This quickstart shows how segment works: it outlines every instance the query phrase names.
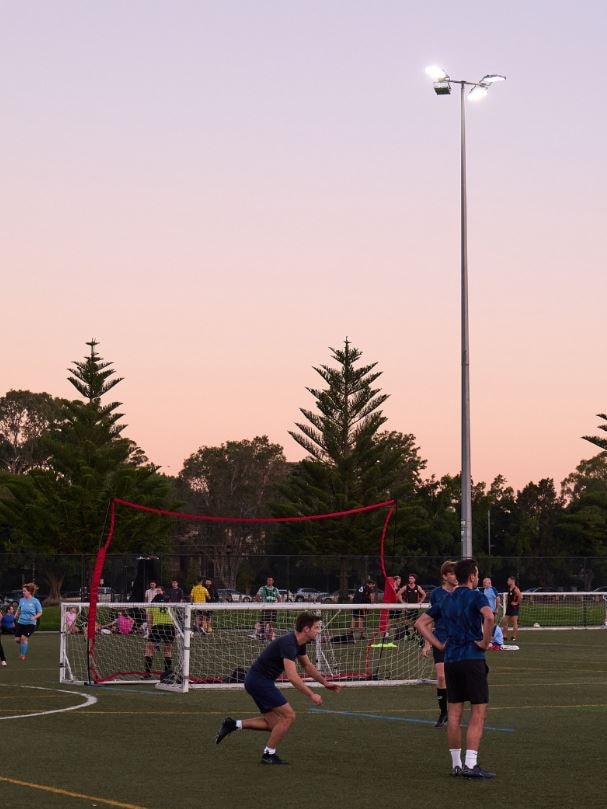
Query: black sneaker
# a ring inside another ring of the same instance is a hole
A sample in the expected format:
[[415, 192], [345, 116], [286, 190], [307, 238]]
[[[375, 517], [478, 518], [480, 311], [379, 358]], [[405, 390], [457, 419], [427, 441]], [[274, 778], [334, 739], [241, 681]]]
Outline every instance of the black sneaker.
[[237, 730], [236, 721], [230, 717], [226, 717], [223, 721], [217, 734], [215, 739], [215, 743], [218, 744], [228, 735], [233, 732]]
[[438, 718], [434, 726], [436, 728], [441, 728], [447, 725], [448, 720], [448, 716], [447, 713], [441, 713]]
[[274, 765], [287, 765], [288, 762], [280, 758], [276, 753], [272, 754], [264, 752], [261, 759], [261, 764]]
[[486, 779], [492, 779], [496, 777], [496, 773], [490, 772], [483, 769], [477, 763], [473, 768], [469, 768], [465, 764], [462, 769], [462, 776], [467, 778]]
[[451, 772], [451, 776], [456, 777], [461, 776], [462, 774], [462, 767], [458, 765], [457, 765], [452, 768]]

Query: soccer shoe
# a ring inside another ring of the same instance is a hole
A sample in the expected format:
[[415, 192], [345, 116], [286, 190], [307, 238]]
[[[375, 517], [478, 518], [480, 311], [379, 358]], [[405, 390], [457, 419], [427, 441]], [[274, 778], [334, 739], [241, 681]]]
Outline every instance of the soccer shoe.
[[261, 759], [261, 764], [274, 765], [286, 765], [289, 763], [279, 757], [276, 753], [272, 754], [264, 752]]
[[441, 713], [438, 718], [434, 726], [436, 728], [441, 728], [447, 725], [448, 717], [447, 713]]
[[496, 777], [496, 773], [489, 772], [483, 769], [477, 763], [473, 768], [469, 768], [465, 764], [462, 769], [462, 776], [466, 778], [487, 779], [492, 779]]
[[218, 744], [228, 735], [233, 732], [237, 730], [236, 721], [230, 717], [226, 717], [223, 721], [221, 726], [217, 734], [215, 739], [215, 743]]
[[6, 660], [3, 660], [2, 659], [1, 664], [3, 667], [7, 666], [7, 664]]
[[26, 656], [24, 655], [20, 655], [19, 658], [20, 661], [24, 661], [26, 660]]
[[462, 767], [458, 765], [457, 765], [452, 768], [451, 772], [451, 776], [456, 777], [458, 777], [462, 775]]

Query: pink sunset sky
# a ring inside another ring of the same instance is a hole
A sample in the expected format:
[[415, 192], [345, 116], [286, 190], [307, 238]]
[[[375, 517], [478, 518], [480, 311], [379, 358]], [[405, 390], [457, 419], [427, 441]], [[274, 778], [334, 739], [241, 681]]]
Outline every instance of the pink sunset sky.
[[124, 380], [114, 393], [126, 412], [127, 434], [171, 475], [197, 447], [266, 434], [294, 461], [303, 455], [287, 432], [313, 400], [304, 388], [320, 383], [311, 366], [329, 362], [329, 346], [341, 347], [346, 336], [382, 369], [389, 429], [415, 434], [430, 474], [458, 473], [460, 464], [459, 96], [436, 97], [423, 68], [438, 62], [456, 79], [476, 80], [487, 73], [505, 73], [508, 79], [467, 110], [472, 435], [472, 473], [476, 482], [503, 474], [516, 489], [547, 476], [559, 482], [595, 450], [579, 436], [598, 433], [596, 413], [607, 411], [605, 360], [606, 245], [605, 214], [607, 119], [603, 82], [607, 15], [603, 2], [513, 2], [488, 9], [486, 2], [464, 2], [448, 7], [391, 0], [202, 0], [194, 1], [39, 2], [2, 4], [0, 254], [2, 277], [0, 396], [13, 387], [74, 397], [65, 370], [85, 353], [92, 336]]

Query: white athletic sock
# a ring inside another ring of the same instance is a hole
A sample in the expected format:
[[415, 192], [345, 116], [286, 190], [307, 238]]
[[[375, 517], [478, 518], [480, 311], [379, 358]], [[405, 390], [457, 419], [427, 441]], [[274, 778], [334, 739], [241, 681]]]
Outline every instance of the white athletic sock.
[[450, 749], [449, 751], [451, 755], [452, 761], [452, 766], [455, 767], [457, 766], [460, 767], [462, 766], [461, 753], [461, 748], [456, 749]]
[[266, 746], [264, 749], [264, 754], [269, 753], [267, 754], [273, 755], [276, 753], [276, 749], [274, 748], [270, 748]]
[[475, 767], [477, 763], [478, 754], [478, 750], [467, 750], [465, 756], [465, 766], [471, 769]]
[[236, 729], [238, 730], [242, 730], [242, 720], [236, 720]]

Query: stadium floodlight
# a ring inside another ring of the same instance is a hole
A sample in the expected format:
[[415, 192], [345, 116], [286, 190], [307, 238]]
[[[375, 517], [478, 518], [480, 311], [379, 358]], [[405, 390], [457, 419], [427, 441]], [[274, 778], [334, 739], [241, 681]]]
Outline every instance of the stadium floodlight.
[[479, 84], [485, 86], [491, 85], [497, 82], [505, 81], [506, 77], [500, 74], [487, 74], [480, 80]]
[[466, 176], [465, 107], [465, 87], [471, 88], [467, 98], [477, 100], [487, 95], [488, 89], [494, 83], [504, 81], [506, 77], [500, 74], [487, 74], [479, 81], [453, 80], [441, 67], [433, 66], [426, 69], [426, 74], [434, 81], [434, 89], [438, 96], [450, 94], [452, 84], [460, 84], [460, 178], [461, 234], [461, 519], [461, 550], [463, 559], [472, 557], [472, 498], [470, 446], [470, 399], [469, 352], [468, 281], [467, 254], [467, 199]]
[[449, 79], [448, 74], [444, 70], [444, 69], [437, 65], [428, 66], [425, 70], [426, 74], [434, 81], [437, 82]]
[[488, 88], [482, 84], [478, 84], [471, 89], [468, 94], [468, 99], [471, 101], [475, 101], [482, 100], [488, 93]]

